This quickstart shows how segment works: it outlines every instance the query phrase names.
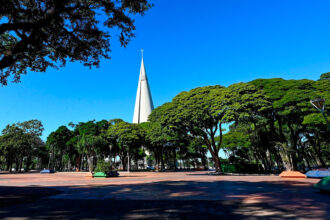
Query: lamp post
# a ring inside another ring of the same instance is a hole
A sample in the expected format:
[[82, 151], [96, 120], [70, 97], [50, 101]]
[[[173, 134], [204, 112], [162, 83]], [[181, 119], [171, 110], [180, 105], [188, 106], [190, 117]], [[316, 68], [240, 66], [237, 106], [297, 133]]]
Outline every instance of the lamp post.
[[328, 129], [329, 132], [330, 130], [330, 126], [329, 122], [325, 113], [325, 100], [321, 98], [318, 98], [310, 100], [310, 102], [314, 107], [320, 111], [324, 118], [326, 122]]

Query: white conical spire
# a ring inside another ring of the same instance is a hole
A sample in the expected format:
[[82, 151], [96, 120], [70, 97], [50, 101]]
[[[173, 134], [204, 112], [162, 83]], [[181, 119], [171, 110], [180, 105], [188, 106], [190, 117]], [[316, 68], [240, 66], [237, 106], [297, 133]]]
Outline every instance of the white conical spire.
[[148, 117], [153, 109], [153, 104], [149, 85], [144, 65], [143, 54], [143, 50], [141, 50], [142, 52], [142, 57], [141, 64], [140, 73], [137, 91], [135, 106], [133, 119], [133, 123], [140, 123], [148, 121]]

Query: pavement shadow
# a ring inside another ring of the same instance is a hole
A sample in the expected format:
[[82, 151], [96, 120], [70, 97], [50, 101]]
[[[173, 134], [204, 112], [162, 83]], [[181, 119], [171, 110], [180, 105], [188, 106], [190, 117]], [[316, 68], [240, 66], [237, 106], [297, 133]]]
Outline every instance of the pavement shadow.
[[166, 218], [191, 219], [219, 219], [223, 218], [230, 219], [274, 219], [283, 218], [287, 219], [306, 218], [313, 218], [326, 219], [330, 214], [330, 196], [318, 193], [307, 183], [296, 181], [284, 182], [266, 182], [228, 181], [223, 180], [210, 182], [194, 181], [168, 181], [139, 184], [131, 184], [96, 186], [76, 186], [54, 187], [49, 188], [43, 187], [0, 187], [0, 204], [5, 200], [18, 198], [23, 195], [23, 199], [0, 206], [0, 218], [18, 218], [45, 219], [59, 218], [66, 219], [86, 219], [131, 218], [154, 219]]
[[[0, 218], [20, 218], [41, 219], [131, 219], [129, 218], [138, 219], [242, 219], [250, 217], [257, 219], [265, 219], [265, 215], [260, 214], [260, 212], [264, 213], [268, 210], [267, 217], [272, 218], [284, 218], [295, 219], [293, 215], [282, 209], [276, 209], [265, 204], [243, 204], [238, 201], [216, 201], [194, 200], [175, 200], [173, 201], [167, 200], [88, 200], [51, 199], [42, 199], [37, 202], [30, 204], [22, 204], [15, 207], [0, 210]], [[250, 213], [252, 209], [256, 213]], [[259, 214], [259, 216], [253, 214]]]

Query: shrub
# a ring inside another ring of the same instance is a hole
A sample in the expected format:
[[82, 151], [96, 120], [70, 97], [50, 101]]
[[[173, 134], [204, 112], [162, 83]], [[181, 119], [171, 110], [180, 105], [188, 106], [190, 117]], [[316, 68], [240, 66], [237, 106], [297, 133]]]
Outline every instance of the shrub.
[[112, 165], [108, 162], [102, 161], [98, 161], [97, 166], [95, 170], [95, 172], [99, 172], [110, 173], [113, 169], [112, 170]]

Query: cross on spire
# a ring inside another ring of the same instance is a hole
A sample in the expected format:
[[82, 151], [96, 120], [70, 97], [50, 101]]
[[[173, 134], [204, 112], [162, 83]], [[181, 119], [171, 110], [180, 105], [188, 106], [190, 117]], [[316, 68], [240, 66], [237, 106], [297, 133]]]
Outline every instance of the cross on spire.
[[143, 54], [144, 50], [142, 49], [141, 48], [141, 53], [143, 59]]

